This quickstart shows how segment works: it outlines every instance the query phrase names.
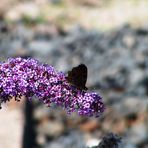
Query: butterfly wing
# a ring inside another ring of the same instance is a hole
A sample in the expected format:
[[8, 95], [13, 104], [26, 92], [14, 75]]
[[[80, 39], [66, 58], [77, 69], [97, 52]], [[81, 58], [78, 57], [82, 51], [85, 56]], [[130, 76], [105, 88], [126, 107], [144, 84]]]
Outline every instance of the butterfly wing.
[[68, 82], [80, 89], [82, 89], [87, 90], [86, 86], [84, 85], [86, 85], [87, 77], [87, 67], [83, 64], [78, 65], [80, 66], [75, 67], [70, 71], [68, 71], [68, 77], [67, 78]]

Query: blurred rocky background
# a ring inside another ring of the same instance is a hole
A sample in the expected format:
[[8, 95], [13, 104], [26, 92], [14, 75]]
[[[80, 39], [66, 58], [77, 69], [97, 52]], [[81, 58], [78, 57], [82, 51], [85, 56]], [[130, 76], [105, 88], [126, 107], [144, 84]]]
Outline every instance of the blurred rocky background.
[[0, 148], [83, 148], [98, 145], [103, 136], [110, 132], [112, 132], [122, 137], [121, 148], [148, 148], [148, 8], [148, 0], [127, 0], [123, 1], [117, 0], [50, 0], [1, 0], [0, 5], [0, 60], [3, 61], [10, 57], [14, 57], [18, 56], [25, 57], [32, 57], [54, 66], [57, 70], [66, 72], [74, 66], [83, 63], [87, 65], [88, 69], [88, 75], [87, 86], [90, 91], [100, 92], [106, 105], [106, 110], [100, 119], [81, 117], [74, 114], [69, 116], [61, 108], [48, 108], [40, 103], [34, 98], [34, 103], [28, 102], [23, 97], [20, 104], [12, 101], [3, 107], [0, 111]]

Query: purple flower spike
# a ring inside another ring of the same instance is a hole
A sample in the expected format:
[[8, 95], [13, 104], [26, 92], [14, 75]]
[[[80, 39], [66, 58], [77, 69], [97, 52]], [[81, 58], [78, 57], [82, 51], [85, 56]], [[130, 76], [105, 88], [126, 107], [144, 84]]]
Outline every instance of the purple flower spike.
[[92, 92], [88, 92], [84, 90], [80, 90], [77, 88], [73, 86], [70, 85], [66, 79], [66, 75], [65, 74], [61, 72], [57, 72], [53, 67], [46, 64], [43, 64], [38, 61], [34, 59], [24, 59], [19, 57], [17, 58], [9, 58], [7, 62], [0, 63], [0, 104], [4, 102], [8, 101], [13, 98], [17, 100], [23, 96], [24, 96], [30, 100], [31, 100], [33, 96], [37, 97], [41, 101], [49, 106], [53, 103], [66, 109], [67, 113], [77, 112], [80, 115], [89, 116], [93, 116], [98, 117], [104, 110], [105, 109], [101, 96], [96, 93]]

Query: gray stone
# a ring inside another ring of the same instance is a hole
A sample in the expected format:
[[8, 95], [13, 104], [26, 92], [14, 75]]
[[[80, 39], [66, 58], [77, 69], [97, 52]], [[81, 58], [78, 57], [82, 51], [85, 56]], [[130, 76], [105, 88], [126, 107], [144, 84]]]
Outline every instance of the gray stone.
[[81, 133], [79, 132], [70, 132], [68, 135], [64, 136], [63, 136], [52, 142], [48, 144], [46, 144], [48, 145], [44, 147], [46, 148], [56, 148], [54, 147], [59, 148], [85, 148], [85, 145], [83, 137]]

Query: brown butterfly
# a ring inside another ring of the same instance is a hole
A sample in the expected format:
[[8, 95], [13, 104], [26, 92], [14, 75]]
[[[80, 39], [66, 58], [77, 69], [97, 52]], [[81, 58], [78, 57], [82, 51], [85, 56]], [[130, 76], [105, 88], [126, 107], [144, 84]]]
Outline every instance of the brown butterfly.
[[87, 90], [87, 87], [84, 85], [86, 85], [87, 77], [87, 69], [86, 65], [82, 64], [78, 65], [77, 67], [73, 67], [71, 71], [68, 71], [68, 76], [66, 77], [68, 81], [70, 84], [75, 86], [79, 89], [83, 90]]

